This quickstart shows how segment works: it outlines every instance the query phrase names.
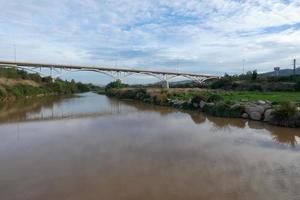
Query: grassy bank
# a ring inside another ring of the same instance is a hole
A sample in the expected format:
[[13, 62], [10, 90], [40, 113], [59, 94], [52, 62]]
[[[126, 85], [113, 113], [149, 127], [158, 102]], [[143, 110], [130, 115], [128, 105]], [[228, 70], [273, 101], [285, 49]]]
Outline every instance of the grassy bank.
[[224, 92], [219, 92], [222, 97], [226, 100], [235, 101], [241, 101], [241, 100], [245, 101], [249, 101], [266, 100], [278, 103], [280, 102], [289, 101], [291, 102], [300, 103], [300, 92], [268, 92], [248, 91], [234, 91], [226, 92], [222, 91]]
[[9, 101], [14, 100], [20, 98], [26, 98], [39, 96], [56, 95], [67, 95], [77, 93], [92, 91], [96, 91], [100, 90], [100, 87], [95, 86], [91, 84], [85, 84], [78, 82], [73, 81], [75, 80], [69, 81], [64, 81], [59, 79], [53, 80], [49, 77], [42, 77], [37, 74], [31, 74], [20, 70], [8, 68], [0, 68], [0, 101]]
[[221, 90], [193, 89], [171, 89], [167, 90], [163, 89], [148, 89], [120, 88], [110, 88], [105, 92], [109, 96], [116, 97], [122, 99], [133, 99], [157, 105], [168, 106], [185, 109], [190, 109], [200, 111], [213, 116], [231, 118], [241, 118], [262, 121], [275, 125], [289, 127], [300, 127], [300, 115], [299, 102], [299, 93], [277, 92], [264, 93], [256, 92], [228, 92]]
[[[262, 100], [266, 101], [270, 101], [274, 103], [287, 102], [285, 101], [293, 102], [300, 105], [300, 92], [270, 92], [248, 91], [227, 91], [223, 90], [203, 89], [196, 88], [188, 89], [175, 88], [166, 90], [164, 89], [148, 89], [147, 90], [150, 95], [157, 96], [154, 98], [162, 99], [166, 98], [172, 99], [183, 100], [187, 100], [191, 99], [196, 96], [201, 96], [207, 99], [212, 95], [216, 94], [221, 96], [225, 101], [233, 101], [237, 102], [241, 101], [248, 102]], [[134, 90], [136, 89], [124, 88], [119, 88], [120, 92], [123, 90]]]

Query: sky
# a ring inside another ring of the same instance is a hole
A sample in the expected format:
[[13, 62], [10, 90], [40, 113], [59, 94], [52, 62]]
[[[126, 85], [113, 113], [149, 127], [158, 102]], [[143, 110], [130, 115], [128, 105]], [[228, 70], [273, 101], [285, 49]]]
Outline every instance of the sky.
[[[70, 64], [80, 64], [98, 66], [117, 67], [203, 73], [218, 75], [228, 74], [239, 74], [245, 71], [257, 69], [259, 72], [272, 71], [274, 67], [292, 68], [292, 59], [299, 58], [300, 64], [300, 0], [50, 0], [0, 0], [0, 60], [14, 60], [15, 48], [17, 61]], [[73, 78], [87, 82], [108, 82], [109, 78], [95, 74], [79, 72], [71, 75], [66, 75], [66, 78]], [[129, 82], [138, 82], [148, 80], [147, 78], [137, 76], [129, 78]]]

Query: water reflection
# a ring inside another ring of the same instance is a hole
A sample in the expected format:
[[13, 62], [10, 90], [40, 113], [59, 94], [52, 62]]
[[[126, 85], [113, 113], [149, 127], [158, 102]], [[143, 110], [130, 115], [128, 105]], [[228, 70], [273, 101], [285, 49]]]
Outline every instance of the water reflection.
[[1, 113], [0, 136], [0, 199], [11, 200], [28, 199], [32, 200], [49, 199], [66, 199], [79, 200], [83, 199], [144, 200], [162, 199], [166, 200], [197, 199], [270, 199], [274, 200], [289, 199], [300, 199], [299, 182], [300, 177], [299, 138], [299, 129], [288, 129], [270, 126], [265, 124], [237, 119], [227, 119], [204, 116], [199, 113], [149, 105], [131, 101], [121, 101], [89, 93], [75, 98], [49, 99], [19, 103], [19, 105], [3, 105]]
[[127, 106], [121, 102], [115, 99], [110, 99], [104, 96], [98, 95], [91, 93], [87, 93], [68, 97], [51, 97], [35, 99], [23, 99], [13, 103], [2, 104], [0, 108], [0, 123], [17, 122], [33, 121], [50, 120], [55, 120], [71, 118], [78, 118], [102, 116], [128, 112], [137, 110], [130, 106]]
[[189, 111], [181, 110], [180, 111], [172, 108], [146, 105], [142, 103], [136, 102], [124, 101], [121, 103], [132, 106], [142, 111], [152, 111], [159, 112], [161, 116], [165, 116], [174, 112], [180, 112], [184, 113], [189, 114], [191, 118], [195, 124], [200, 124], [208, 122], [213, 124], [213, 126], [218, 132], [220, 129], [227, 130], [228, 133], [234, 128], [238, 128], [242, 129], [247, 128], [261, 130], [265, 130], [271, 134], [274, 141], [284, 144], [288, 144], [294, 147], [298, 144], [296, 139], [300, 140], [300, 129], [288, 128], [273, 126], [265, 123], [245, 120], [237, 118], [219, 118], [205, 115], [198, 112]]
[[146, 104], [134, 101], [122, 101], [104, 96], [91, 93], [86, 93], [80, 95], [69, 97], [51, 97], [35, 99], [25, 99], [12, 103], [0, 104], [0, 123], [7, 123], [33, 121], [48, 120], [54, 120], [74, 118], [96, 117], [103, 116], [120, 114], [133, 113], [138, 111], [143, 112], [154, 112], [158, 113], [162, 116], [166, 116], [170, 114], [178, 112], [188, 114], [195, 124], [211, 123], [213, 127], [211, 131], [214, 132], [221, 130], [229, 132], [234, 128], [238, 128], [242, 129], [247, 128], [258, 130], [264, 130], [268, 132], [277, 143], [288, 144], [294, 147], [297, 145], [297, 141], [300, 137], [300, 129], [291, 129], [273, 126], [264, 123], [239, 119], [234, 119], [218, 118], [204, 115], [197, 112], [180, 110], [168, 107], [163, 107]]

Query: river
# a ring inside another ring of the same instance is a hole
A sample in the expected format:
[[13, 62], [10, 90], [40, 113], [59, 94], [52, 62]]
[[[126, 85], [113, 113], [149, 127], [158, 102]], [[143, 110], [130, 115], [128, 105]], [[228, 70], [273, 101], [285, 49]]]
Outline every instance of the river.
[[25, 100], [0, 106], [0, 199], [7, 200], [115, 200], [162, 200], [239, 199], [244, 200], [249, 199], [296, 200], [300, 199], [300, 130], [276, 127], [257, 122], [248, 122], [244, 120], [207, 117], [197, 112], [176, 110], [172, 108], [154, 106], [132, 101], [122, 101], [86, 92], [75, 97], [32, 100]]

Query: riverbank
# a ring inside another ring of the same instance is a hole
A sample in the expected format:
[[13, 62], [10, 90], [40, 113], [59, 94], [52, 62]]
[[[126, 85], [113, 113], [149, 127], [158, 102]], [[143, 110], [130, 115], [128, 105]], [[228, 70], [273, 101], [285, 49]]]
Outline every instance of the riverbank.
[[8, 68], [0, 68], [0, 102], [10, 102], [14, 101], [18, 99], [27, 99], [31, 98], [52, 96], [65, 95], [69, 95], [77, 93], [87, 92], [92, 91], [96, 92], [102, 88], [89, 84], [84, 84], [79, 82], [71, 81], [66, 81], [59, 79], [54, 80], [50, 77], [42, 77], [37, 74], [31, 74], [20, 70]]
[[[257, 121], [261, 121], [272, 125], [295, 128], [300, 127], [300, 107], [298, 103], [270, 101], [268, 98], [254, 100], [244, 99], [237, 100], [236, 96], [234, 100], [226, 99], [226, 95], [230, 97], [229, 93], [224, 94], [224, 91], [200, 89], [172, 89], [168, 90], [160, 89], [144, 89], [124, 88], [122, 89], [110, 89], [105, 93], [109, 96], [124, 99], [133, 99], [157, 105], [166, 106], [171, 106], [177, 108], [194, 110], [218, 117], [231, 118], [240, 118]], [[298, 94], [294, 96], [298, 99]]]

